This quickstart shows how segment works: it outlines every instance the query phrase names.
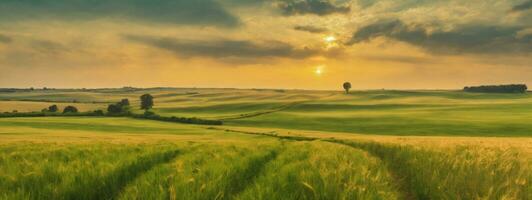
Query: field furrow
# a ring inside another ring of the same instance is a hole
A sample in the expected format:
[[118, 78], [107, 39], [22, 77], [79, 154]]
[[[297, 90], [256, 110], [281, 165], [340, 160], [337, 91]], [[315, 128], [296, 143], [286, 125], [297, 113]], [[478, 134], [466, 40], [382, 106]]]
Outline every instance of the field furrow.
[[116, 169], [107, 175], [97, 179], [87, 185], [83, 185], [75, 190], [71, 190], [59, 195], [61, 198], [68, 199], [78, 199], [76, 200], [84, 199], [88, 200], [93, 199], [115, 199], [129, 182], [133, 181], [136, 178], [157, 165], [168, 162], [180, 154], [178, 150], [168, 150], [170, 151], [159, 152], [149, 155], [143, 156], [126, 165]]
[[381, 165], [379, 160], [372, 157], [362, 151], [337, 145], [321, 142], [287, 142], [285, 151], [276, 159], [266, 165], [266, 169], [261, 173], [254, 184], [250, 186], [235, 198], [240, 200], [271, 199], [388, 199], [397, 199], [398, 195], [396, 190], [390, 183], [390, 177], [385, 168]]
[[188, 150], [178, 159], [173, 162], [156, 167], [141, 176], [128, 186], [120, 196], [120, 199], [231, 199], [242, 190], [246, 188], [260, 172], [265, 164], [275, 158], [281, 149], [281, 144], [276, 142], [272, 144], [261, 144], [255, 145], [249, 144], [245, 144], [237, 146], [229, 144], [225, 145], [216, 144], [210, 145], [201, 145], [192, 151]]

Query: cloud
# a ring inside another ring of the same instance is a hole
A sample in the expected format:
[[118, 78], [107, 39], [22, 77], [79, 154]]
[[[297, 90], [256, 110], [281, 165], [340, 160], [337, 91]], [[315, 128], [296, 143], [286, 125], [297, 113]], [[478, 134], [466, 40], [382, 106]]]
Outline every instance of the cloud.
[[32, 49], [44, 54], [57, 54], [69, 52], [72, 50], [68, 47], [60, 43], [54, 41], [38, 39], [39, 40], [33, 40], [30, 42], [30, 46]]
[[295, 30], [307, 32], [314, 33], [323, 33], [329, 31], [325, 28], [324, 28], [313, 26], [295, 26], [294, 29]]
[[12, 38], [6, 35], [0, 34], [0, 43], [8, 43], [12, 42]]
[[180, 25], [207, 25], [231, 27], [237, 26], [240, 22], [238, 18], [230, 13], [219, 3], [213, 0], [159, 0], [155, 1], [151, 0], [115, 0], [111, 1], [105, 0], [55, 0], [51, 1], [47, 0], [5, 0], [0, 2], [0, 21], [8, 22], [26, 20], [45, 19], [49, 18], [61, 20], [83, 20], [106, 19], [137, 21], [149, 23], [158, 23]]
[[339, 6], [332, 3], [327, 0], [282, 0], [277, 6], [282, 10], [283, 14], [288, 16], [295, 15], [299, 15], [312, 14], [322, 16], [338, 13], [346, 13], [350, 12], [350, 6]]
[[520, 4], [516, 5], [513, 8], [512, 6], [512, 11], [514, 11], [515, 12], [528, 10], [532, 8], [532, 0], [528, 0]]
[[396, 63], [397, 62], [401, 63], [414, 64], [434, 64], [438, 63], [434, 60], [429, 58], [421, 57], [406, 56], [394, 55], [360, 55], [362, 56], [357, 56], [359, 57], [366, 60], [377, 61], [388, 62], [392, 62]]
[[499, 26], [475, 24], [468, 24], [460, 25], [450, 31], [434, 30], [418, 25], [408, 25], [398, 20], [393, 21], [382, 21], [360, 28], [352, 37], [348, 44], [354, 44], [371, 40], [378, 37], [384, 37], [403, 42], [420, 47], [432, 53], [457, 54], [462, 53], [485, 54], [493, 54], [532, 53], [532, 34], [517, 36], [521, 31], [526, 30], [526, 27], [508, 26]]
[[124, 35], [124, 39], [130, 41], [139, 43], [171, 52], [181, 57], [206, 57], [220, 59], [228, 58], [229, 59], [251, 59], [274, 58], [288, 58], [301, 59], [313, 56], [319, 54], [320, 51], [307, 48], [297, 48], [289, 44], [277, 41], [255, 42], [240, 40], [182, 40], [174, 38], [136, 35]]
[[263, 4], [269, 1], [267, 0], [218, 0], [218, 2], [231, 6], [255, 6]]

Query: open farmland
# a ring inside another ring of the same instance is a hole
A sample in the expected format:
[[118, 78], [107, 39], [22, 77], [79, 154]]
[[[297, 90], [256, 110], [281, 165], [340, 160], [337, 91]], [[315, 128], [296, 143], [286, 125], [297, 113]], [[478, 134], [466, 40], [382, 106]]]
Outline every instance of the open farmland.
[[19, 111], [38, 111], [53, 104], [61, 106], [84, 104], [78, 109], [85, 111], [97, 109], [105, 110], [108, 104], [126, 98], [130, 99], [134, 113], [142, 113], [138, 106], [140, 94], [151, 93], [154, 97], [154, 112], [164, 116], [181, 116], [223, 120], [223, 126], [191, 125], [117, 117], [62, 117], [0, 118], [0, 199], [532, 199], [532, 126], [532, 97], [528, 94], [486, 94], [449, 91], [372, 91], [354, 92], [348, 95], [333, 91], [259, 90], [215, 89], [177, 89], [162, 88], [139, 90], [112, 89], [100, 90], [59, 90], [7, 93], [0, 93], [2, 112]]

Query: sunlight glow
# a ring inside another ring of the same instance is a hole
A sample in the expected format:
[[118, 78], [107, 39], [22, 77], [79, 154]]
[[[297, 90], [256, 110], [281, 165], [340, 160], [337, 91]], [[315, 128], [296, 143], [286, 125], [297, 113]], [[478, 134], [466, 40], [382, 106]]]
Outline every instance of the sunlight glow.
[[332, 43], [336, 41], [336, 37], [335, 37], [331, 35], [329, 36], [328, 36], [324, 38], [325, 42], [330, 43]]
[[321, 66], [317, 66], [315, 70], [315, 74], [319, 76], [323, 74], [323, 67], [325, 66], [319, 65]]

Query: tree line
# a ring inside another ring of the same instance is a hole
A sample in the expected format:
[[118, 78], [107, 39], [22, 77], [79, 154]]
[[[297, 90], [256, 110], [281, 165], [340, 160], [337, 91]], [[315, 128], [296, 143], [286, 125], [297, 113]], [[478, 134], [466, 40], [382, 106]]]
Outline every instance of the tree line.
[[468, 92], [472, 92], [493, 93], [526, 93], [528, 88], [525, 84], [510, 84], [508, 85], [484, 85], [478, 86], [464, 87], [463, 91]]
[[130, 101], [126, 98], [119, 101], [119, 102], [108, 105], [106, 114], [103, 110], [98, 110], [86, 112], [79, 112], [76, 107], [70, 105], [65, 107], [61, 113], [57, 105], [52, 105], [47, 108], [41, 110], [41, 112], [19, 112], [15, 110], [11, 112], [0, 113], [0, 118], [13, 117], [35, 117], [58, 116], [120, 116], [154, 120], [170, 122], [186, 123], [191, 124], [218, 125], [222, 125], [224, 123], [219, 120], [211, 120], [196, 118], [178, 117], [174, 116], [168, 117], [158, 115], [151, 111], [154, 105], [154, 97], [149, 94], [145, 94], [140, 97], [140, 109], [144, 110], [144, 114], [136, 114], [131, 111]]

